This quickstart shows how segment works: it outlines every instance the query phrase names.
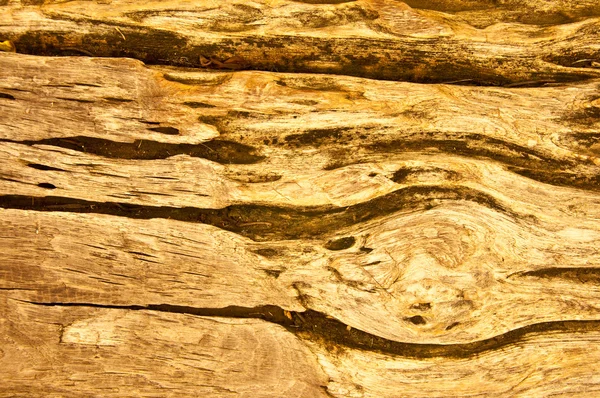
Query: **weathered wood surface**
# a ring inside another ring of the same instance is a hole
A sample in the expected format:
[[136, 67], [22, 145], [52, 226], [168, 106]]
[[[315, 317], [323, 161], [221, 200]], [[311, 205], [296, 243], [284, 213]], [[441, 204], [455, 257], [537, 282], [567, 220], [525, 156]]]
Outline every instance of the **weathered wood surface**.
[[[599, 394], [600, 283], [600, 86], [596, 2], [545, 1], [523, 5], [511, 0], [492, 7], [486, 2], [410, 1], [303, 2], [282, 0], [251, 2], [68, 2], [0, 1], [0, 40], [14, 40], [18, 54], [0, 52], [0, 364], [4, 368], [0, 396], [142, 395], [285, 397], [595, 396]], [[459, 81], [472, 86], [372, 80], [355, 76], [423, 82]], [[139, 58], [47, 57], [39, 55], [83, 55]], [[216, 67], [262, 70], [210, 70]], [[337, 75], [283, 72], [329, 72]]]
[[427, 82], [443, 82], [463, 80], [481, 84], [513, 84], [573, 81], [599, 76], [600, 8], [596, 0], [525, 2], [515, 0], [499, 2], [490, 0], [472, 1], [408, 1], [411, 6], [396, 0], [316, 1], [263, 0], [259, 1], [166, 1], [142, 3], [130, 0], [94, 1], [17, 1], [0, 6], [0, 34], [14, 41], [20, 52], [39, 54], [70, 54], [137, 58], [149, 63], [199, 67], [201, 55], [223, 61], [232, 56], [243, 57], [246, 61], [238, 67], [286, 72], [314, 72], [344, 74], [382, 79]]
[[139, 311], [77, 307], [42, 307], [15, 301], [3, 295], [0, 316], [0, 360], [4, 365], [0, 392], [2, 396], [153, 396], [162, 395], [179, 396], [308, 397], [326, 396], [324, 389], [328, 381], [326, 374], [318, 366], [315, 354], [293, 335], [281, 327], [260, 320], [201, 317], [152, 311]]
[[[14, 77], [6, 99], [1, 186], [9, 206], [27, 210], [5, 215], [14, 239], [52, 249], [54, 259], [44, 250], [27, 250], [44, 289], [61, 282], [76, 301], [122, 304], [130, 298], [122, 292], [135, 289], [138, 304], [157, 304], [168, 293], [172, 304], [217, 308], [245, 301], [248, 306], [276, 305], [289, 310], [313, 309], [334, 316], [349, 325], [388, 339], [416, 342], [455, 343], [487, 338], [536, 322], [597, 317], [600, 303], [596, 289], [580, 291], [579, 285], [598, 280], [600, 229], [599, 161], [596, 148], [575, 146], [575, 134], [584, 134], [576, 116], [596, 105], [591, 98], [598, 82], [558, 88], [514, 89], [420, 86], [345, 78], [336, 79], [337, 86], [318, 86], [324, 78], [251, 72], [186, 72], [187, 83], [173, 82], [174, 71], [146, 68], [134, 61], [124, 61], [126, 74], [117, 69], [118, 60], [43, 59], [15, 54], [1, 57], [7, 70], [17, 63], [25, 78]], [[142, 219], [30, 213], [45, 205], [51, 210], [105, 213]], [[70, 86], [90, 87], [75, 102], [65, 97]], [[21, 286], [29, 277], [20, 264], [14, 272], [15, 286]], [[20, 245], [8, 244], [6, 262], [16, 264], [9, 254], [24, 256]], [[57, 291], [44, 299], [56, 302], [64, 294], [59, 285]], [[512, 170], [562, 187], [544, 184], [516, 175]], [[104, 141], [94, 149], [85, 148], [90, 137]], [[117, 283], [104, 298], [101, 292], [105, 283]], [[102, 115], [113, 115], [131, 124], [123, 126]], [[592, 123], [585, 128], [588, 138], [598, 136]], [[122, 96], [126, 90], [128, 103], [105, 100]], [[582, 274], [592, 275], [591, 281], [573, 282]], [[75, 241], [80, 248], [76, 257], [69, 254]], [[64, 238], [64, 245], [54, 239], [57, 229]], [[121, 270], [112, 269], [114, 262], [128, 264]], [[225, 159], [227, 147], [240, 148]], [[160, 270], [156, 276], [149, 275], [150, 265]], [[436, 114], [418, 110], [433, 105]], [[169, 156], [169, 147], [184, 154]], [[145, 220], [154, 217], [187, 221]], [[544, 312], [530, 303], [543, 302]], [[90, 265], [84, 259], [100, 257]], [[74, 260], [65, 268], [64, 257]], [[28, 76], [35, 72], [35, 86]]]
[[410, 396], [419, 397], [474, 396], [594, 396], [600, 391], [600, 375], [588, 364], [600, 362], [600, 336], [596, 326], [587, 331], [540, 334], [533, 333], [520, 340], [493, 351], [462, 358], [454, 354], [443, 353], [433, 358], [418, 358], [385, 354], [350, 348], [327, 349], [326, 345], [296, 337], [281, 327], [264, 321], [194, 316], [151, 311], [77, 307], [40, 306], [17, 301], [1, 294], [0, 359], [4, 365], [0, 396], [121, 396], [125, 395], [146, 396], [167, 395], [171, 396], [316, 397], [326, 396], [359, 397]]
[[[598, 192], [597, 124], [593, 121], [595, 81], [566, 86], [524, 89], [416, 85], [349, 78], [253, 72], [185, 71], [146, 66], [131, 60], [32, 57], [18, 54], [0, 54], [1, 68], [15, 72], [2, 80], [2, 212], [2, 286], [12, 303], [24, 302], [107, 306], [110, 314], [129, 314], [132, 306], [209, 315], [220, 308], [277, 306], [289, 312], [291, 325], [319, 360], [311, 359], [314, 375], [323, 369], [332, 381], [324, 383], [318, 376], [296, 386], [299, 396], [315, 396], [319, 384], [337, 396], [386, 396], [400, 384], [407, 386], [402, 394], [415, 395], [407, 374], [386, 384], [360, 364], [376, 361], [382, 369], [426, 368], [451, 380], [445, 385], [420, 391], [423, 396], [465, 393], [468, 369], [505, 366], [503, 361], [525, 361], [497, 385], [481, 380], [479, 394], [512, 394], [521, 389], [533, 394], [556, 386], [539, 382], [550, 364], [532, 368], [536, 347], [564, 341], [563, 354], [573, 333], [585, 333], [581, 346], [591, 344], [599, 317], [600, 199]], [[313, 331], [300, 313], [314, 309], [349, 326], [345, 344], [358, 347], [369, 339], [382, 354], [330, 350], [338, 343], [326, 333]], [[563, 358], [559, 378], [584, 380], [592, 387], [566, 389], [564, 394], [596, 388], [593, 374], [582, 368], [582, 355], [577, 347]], [[72, 368], [47, 371], [49, 393], [74, 373]], [[204, 327], [188, 315], [177, 315], [185, 334]], [[564, 337], [543, 337], [562, 321], [588, 321], [557, 327]], [[531, 332], [543, 338], [516, 350]], [[256, 314], [280, 323], [263, 308]], [[393, 345], [393, 341], [416, 344], [418, 348]], [[449, 351], [440, 351], [438, 343], [451, 344]], [[15, 375], [14, 385], [30, 385]], [[164, 351], [151, 339], [148, 346]], [[216, 381], [212, 388], [228, 388]], [[353, 339], [352, 333], [370, 333]], [[182, 381], [177, 388], [192, 388]]]

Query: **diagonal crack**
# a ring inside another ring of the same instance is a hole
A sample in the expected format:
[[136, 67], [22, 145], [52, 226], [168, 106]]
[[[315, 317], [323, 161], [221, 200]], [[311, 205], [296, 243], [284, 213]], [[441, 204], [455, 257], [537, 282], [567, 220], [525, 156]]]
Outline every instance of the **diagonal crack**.
[[186, 314], [199, 316], [212, 317], [247, 318], [254, 318], [261, 319], [286, 326], [294, 323], [284, 314], [284, 310], [277, 306], [269, 305], [254, 307], [231, 306], [220, 308], [204, 308], [166, 304], [128, 305], [99, 304], [89, 303], [41, 302], [22, 300], [16, 300], [32, 304], [46, 306], [77, 307], [84, 307], [141, 311], [145, 310], [171, 313]]

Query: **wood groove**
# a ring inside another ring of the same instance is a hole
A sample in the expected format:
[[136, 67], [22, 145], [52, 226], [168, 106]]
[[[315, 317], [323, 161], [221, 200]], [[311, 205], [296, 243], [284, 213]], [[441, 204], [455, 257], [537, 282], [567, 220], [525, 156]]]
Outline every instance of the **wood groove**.
[[[222, 209], [185, 208], [146, 206], [120, 202], [96, 202], [56, 196], [37, 197], [17, 195], [0, 195], [0, 208], [52, 212], [64, 212], [106, 214], [137, 219], [163, 218], [191, 222], [197, 222], [212, 225], [258, 241], [306, 239], [312, 237], [322, 237], [344, 228], [398, 212], [433, 209], [446, 201], [466, 201], [476, 203], [515, 218], [522, 218], [493, 197], [482, 192], [466, 187], [434, 186], [409, 186], [371, 200], [343, 208], [326, 206], [316, 207], [282, 207], [258, 205], [232, 205]], [[332, 242], [327, 246], [334, 248], [348, 246], [346, 241], [336, 243]], [[132, 195], [145, 193], [131, 191]]]
[[[0, 142], [6, 142], [17, 143], [30, 146], [39, 145], [48, 145], [92, 154], [109, 158], [150, 160], [163, 159], [173, 156], [184, 154], [193, 157], [198, 157], [224, 164], [253, 164], [261, 161], [265, 157], [255, 154], [255, 149], [250, 146], [230, 141], [214, 140], [197, 145], [189, 144], [176, 144], [162, 143], [149, 140], [136, 140], [131, 143], [118, 142], [99, 138], [79, 136], [60, 138], [53, 138], [34, 141], [22, 141], [0, 140]], [[170, 135], [177, 135], [163, 132], [172, 131], [170, 127], [156, 127], [148, 130]]]
[[582, 334], [600, 331], [600, 321], [560, 321], [539, 323], [515, 329], [503, 334], [485, 340], [462, 344], [431, 344], [403, 343], [389, 340], [355, 329], [348, 330], [347, 325], [318, 312], [309, 310], [302, 312], [288, 311], [286, 316], [282, 308], [275, 306], [266, 306], [251, 308], [233, 306], [222, 308], [200, 308], [165, 304], [131, 305], [126, 306], [86, 303], [42, 302], [23, 301], [34, 305], [52, 307], [83, 307], [112, 309], [130, 311], [153, 311], [180, 314], [186, 314], [204, 317], [247, 318], [256, 318], [284, 326], [289, 331], [303, 339], [320, 342], [324, 347], [334, 347], [335, 345], [362, 350], [389, 354], [400, 357], [420, 359], [431, 358], [446, 358], [463, 359], [490, 352], [512, 345], [518, 345], [533, 335], [572, 333]]
[[[568, 12], [571, 16], [562, 18], [561, 6], [553, 5], [553, 13], [535, 4], [524, 8], [529, 12], [520, 12], [513, 4], [495, 13], [475, 7], [441, 17], [437, 12], [426, 9], [446, 9], [442, 4], [413, 9], [400, 2], [385, 3], [378, 0], [367, 0], [330, 4], [287, 1], [274, 5], [267, 1], [256, 2], [252, 7], [229, 0], [217, 10], [209, 1], [196, 2], [193, 7], [169, 3], [131, 12], [125, 0], [110, 4], [91, 3], [84, 9], [68, 4], [46, 4], [43, 9], [31, 8], [27, 14], [11, 4], [2, 6], [2, 13], [12, 15], [13, 25], [25, 18], [34, 18], [40, 28], [17, 34], [15, 26], [8, 25], [0, 30], [0, 34], [15, 42], [18, 52], [39, 55], [83, 55], [101, 57], [132, 57], [149, 64], [189, 67], [201, 67], [200, 56], [224, 60], [236, 56], [244, 58], [250, 69], [282, 72], [339, 74], [389, 80], [399, 80], [426, 83], [463, 82], [486, 85], [575, 82], [598, 77], [600, 72], [579, 62], [588, 59], [599, 61], [593, 43], [596, 37], [599, 10], [591, 0]], [[518, 27], [508, 24], [503, 28], [492, 26], [499, 18], [531, 24]], [[486, 43], [471, 39], [469, 33], [485, 26]], [[561, 27], [560, 40], [552, 40], [556, 34], [547, 24]], [[347, 34], [353, 26], [364, 32], [362, 36]], [[513, 37], [512, 46], [517, 46], [517, 53], [506, 45], [506, 37]], [[170, 20], [168, 30], [158, 23], [159, 18]], [[191, 27], [187, 21], [195, 14], [196, 26]], [[82, 25], [88, 29], [86, 34], [76, 33]], [[212, 32], [210, 40], [198, 32]], [[260, 33], [261, 28], [273, 33], [267, 36]], [[322, 40], [323, 32], [328, 32], [327, 40]], [[595, 13], [583, 19], [586, 11]], [[557, 51], [566, 55], [556, 58]]]

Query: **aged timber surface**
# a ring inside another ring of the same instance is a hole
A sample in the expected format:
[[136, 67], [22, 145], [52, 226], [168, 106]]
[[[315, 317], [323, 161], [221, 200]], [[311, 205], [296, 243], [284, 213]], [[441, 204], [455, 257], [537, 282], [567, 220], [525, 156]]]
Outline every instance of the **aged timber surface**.
[[[552, 2], [523, 6], [512, 0], [495, 7], [490, 2], [266, 1], [252, 2], [113, 2], [1, 1], [0, 40], [13, 39], [18, 53], [0, 52], [0, 363], [3, 369], [0, 396], [182, 396], [304, 397], [593, 396], [600, 394], [600, 205], [600, 84], [597, 28], [600, 11], [595, 2]], [[372, 57], [368, 64], [355, 57]]]
[[241, 57], [246, 61], [227, 65], [233, 68], [246, 68], [285, 72], [335, 73], [391, 80], [406, 80], [420, 82], [441, 82], [460, 81], [472, 84], [525, 85], [582, 80], [599, 76], [600, 6], [596, 0], [527, 2], [517, 1], [412, 0], [405, 3], [395, 0], [321, 1], [268, 0], [252, 1], [176, 1], [144, 2], [125, 0], [98, 1], [17, 0], [0, 2], [0, 35], [14, 41], [20, 52], [51, 55], [86, 55], [136, 58], [148, 63], [198, 67], [202, 65], [200, 56], [222, 62], [231, 57]]

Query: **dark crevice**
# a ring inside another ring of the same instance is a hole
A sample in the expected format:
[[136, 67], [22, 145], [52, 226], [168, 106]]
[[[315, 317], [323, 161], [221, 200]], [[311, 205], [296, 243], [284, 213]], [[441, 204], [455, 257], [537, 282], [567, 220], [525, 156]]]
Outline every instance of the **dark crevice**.
[[15, 97], [9, 94], [5, 93], [0, 93], [0, 98], [12, 100], [15, 100]]
[[325, 245], [324, 247], [330, 250], [334, 251], [347, 249], [351, 247], [355, 244], [356, 239], [354, 237], [350, 236], [351, 237], [345, 237], [328, 241]]
[[[524, 219], [528, 222], [535, 222], [535, 217], [514, 213], [503, 204], [488, 194], [466, 187], [435, 186], [413, 186], [402, 188], [386, 195], [361, 203], [345, 207], [322, 206], [318, 207], [286, 207], [259, 205], [233, 205], [220, 209], [205, 209], [189, 207], [163, 207], [110, 202], [98, 202], [54, 196], [36, 197], [20, 195], [8, 195], [0, 196], [0, 207], [27, 210], [106, 214], [141, 219], [161, 218], [209, 224], [258, 241], [279, 240], [288, 239], [292, 240], [326, 236], [346, 227], [364, 222], [399, 211], [427, 210], [440, 205], [445, 201], [470, 201], [503, 213], [518, 221]], [[349, 237], [330, 242], [332, 249], [340, 250], [351, 247], [354, 243], [354, 237]], [[138, 195], [132, 191], [131, 196]]]
[[55, 97], [59, 100], [69, 101], [87, 104], [89, 103], [93, 103], [96, 101], [92, 100], [88, 100], [76, 98], [60, 97]]
[[149, 128], [150, 131], [158, 132], [163, 134], [172, 135], [179, 135], [179, 129], [172, 127], [152, 127], [154, 128]]
[[280, 276], [283, 271], [279, 270], [269, 270], [265, 269], [264, 272], [268, 275], [276, 279]]
[[269, 305], [257, 307], [252, 307], [230, 306], [222, 308], [203, 308], [165, 304], [137, 305], [112, 305], [108, 304], [76, 303], [50, 302], [51, 303], [23, 301], [36, 305], [70, 307], [85, 307], [130, 310], [139, 311], [144, 310], [173, 313], [187, 314], [201, 316], [240, 318], [257, 318], [287, 326], [292, 325], [292, 320], [285, 316], [284, 310], [277, 306]]
[[27, 166], [38, 170], [47, 171], [65, 171], [65, 170], [53, 167], [40, 164], [32, 163], [28, 163]]
[[405, 320], [415, 325], [423, 325], [427, 324], [427, 322], [425, 318], [419, 315], [416, 315], [411, 317], [405, 318]]
[[[525, 326], [494, 337], [469, 343], [453, 344], [423, 344], [398, 342], [379, 337], [353, 328], [349, 331], [346, 325], [339, 321], [317, 312], [311, 310], [301, 313], [291, 313], [297, 327], [290, 329], [300, 336], [309, 340], [320, 340], [324, 346], [334, 351], [338, 351], [340, 345], [358, 349], [374, 351], [406, 357], [421, 358], [443, 357], [460, 358], [468, 358], [487, 351], [497, 350], [512, 345], [519, 345], [530, 336], [538, 334], [554, 332], [575, 333], [596, 332], [600, 331], [600, 321], [562, 321], [546, 322]], [[448, 330], [454, 328], [457, 324], [449, 325]]]
[[[246, 34], [224, 37], [217, 41], [213, 38], [205, 40], [191, 39], [183, 34], [129, 24], [122, 21], [115, 23], [87, 18], [76, 18], [63, 15], [58, 19], [96, 24], [97, 32], [87, 33], [57, 31], [31, 32], [8, 35], [7, 38], [15, 43], [18, 52], [35, 55], [52, 56], [69, 56], [124, 57], [137, 59], [147, 64], [202, 68], [201, 58], [220, 60], [219, 65], [227, 65], [225, 61], [235, 57], [245, 60], [243, 69], [297, 73], [312, 73], [344, 75], [384, 80], [465, 85], [498, 86], [510, 85], [540, 87], [550, 82], [554, 84], [582, 81], [599, 77], [596, 71], [579, 68], [557, 68], [538, 69], [535, 58], [527, 57], [508, 60], [504, 54], [466, 58], [464, 54], [476, 50], [454, 38], [425, 39], [410, 39], [416, 43], [399, 43], [395, 40], [371, 38], [327, 38], [304, 36], [267, 36], [249, 31], [246, 23], [225, 25], [241, 28]], [[322, 28], [340, 23], [315, 14], [300, 15], [314, 28]], [[376, 30], [378, 14], [375, 10], [360, 7], [355, 10], [356, 21], [372, 22]], [[595, 54], [590, 51], [566, 57], [569, 65], [583, 58], [595, 58]], [[313, 63], [320, 60], [325, 61], [317, 68]], [[135, 17], [144, 19], [147, 15], [138, 13]], [[218, 31], [219, 27], [216, 21], [213, 30]]]
[[525, 326], [494, 337], [469, 343], [451, 344], [424, 344], [399, 342], [379, 337], [348, 326], [341, 322], [322, 313], [310, 310], [303, 312], [286, 311], [277, 306], [270, 305], [251, 308], [238, 306], [230, 306], [223, 308], [201, 308], [168, 304], [140, 305], [116, 305], [81, 303], [70, 303], [52, 302], [48, 303], [17, 300], [35, 305], [69, 307], [84, 307], [141, 311], [154, 311], [210, 317], [249, 318], [260, 319], [281, 325], [302, 339], [319, 342], [327, 349], [337, 351], [345, 347], [413, 358], [432, 358], [436, 357], [459, 358], [468, 358], [489, 351], [501, 349], [510, 345], [521, 346], [530, 336], [542, 334], [599, 332], [600, 328], [600, 321], [560, 321], [546, 322]]
[[37, 186], [42, 188], [49, 189], [56, 189], [56, 186], [50, 183], [41, 183], [37, 184]]
[[560, 170], [545, 169], [536, 169], [513, 167], [507, 167], [510, 171], [528, 178], [553, 185], [577, 188], [594, 191], [600, 191], [600, 174], [588, 176], [579, 173]]
[[104, 97], [103, 99], [110, 102], [125, 103], [132, 102], [135, 100], [131, 99], [124, 98], [108, 97]]
[[[264, 159], [264, 156], [256, 154], [256, 149], [250, 146], [230, 141], [213, 140], [198, 144], [177, 144], [165, 143], [147, 140], [136, 140], [132, 143], [115, 141], [93, 137], [75, 136], [75, 137], [20, 141], [8, 140], [0, 140], [0, 142], [9, 142], [27, 145], [50, 145], [110, 158], [150, 160], [163, 159], [173, 156], [183, 154], [190, 156], [203, 158], [223, 164], [250, 164], [257, 163]], [[151, 130], [167, 134], [178, 134], [178, 130], [170, 127], [158, 127]]]
[[528, 271], [512, 274], [508, 277], [517, 277], [522, 278], [527, 277], [545, 279], [557, 279], [579, 283], [600, 284], [600, 268], [596, 267], [581, 267], [577, 268], [569, 267], [560, 267], [556, 268], [548, 268], [532, 271]]
[[397, 140], [370, 144], [365, 147], [379, 152], [383, 150], [389, 152], [415, 150], [427, 150], [436, 149], [442, 152], [452, 154], [458, 154], [466, 156], [490, 158], [506, 164], [525, 167], [537, 167], [550, 166], [554, 168], [570, 166], [569, 162], [563, 160], [559, 161], [536, 150], [509, 142], [479, 134], [459, 134], [450, 136], [446, 139], [432, 139], [433, 133], [427, 133], [414, 137], [410, 140]]
[[198, 108], [214, 108], [217, 106], [210, 104], [201, 102], [188, 101], [183, 103], [183, 105], [185, 105], [191, 108], [197, 109]]

